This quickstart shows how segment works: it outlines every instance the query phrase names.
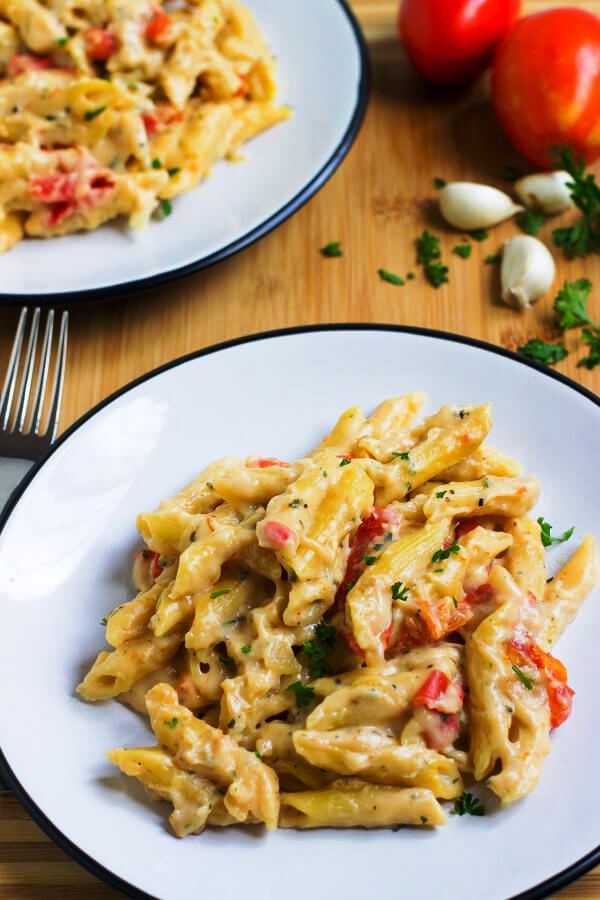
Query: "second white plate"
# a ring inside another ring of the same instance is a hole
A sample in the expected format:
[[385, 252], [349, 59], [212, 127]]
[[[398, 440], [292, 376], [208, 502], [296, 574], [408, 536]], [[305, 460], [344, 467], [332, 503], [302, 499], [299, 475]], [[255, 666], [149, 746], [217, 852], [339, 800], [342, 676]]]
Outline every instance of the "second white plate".
[[[246, 0], [278, 60], [279, 101], [292, 106], [293, 118], [270, 129], [245, 146], [246, 162], [239, 164], [219, 163], [210, 177], [192, 191], [174, 199], [172, 215], [137, 234], [113, 222], [94, 231], [47, 240], [26, 239], [0, 258], [0, 303], [35, 302], [73, 302], [83, 299], [120, 298], [127, 293], [160, 285], [199, 270], [229, 256], [265, 235], [301, 207], [328, 179], [346, 155], [362, 123], [368, 96], [366, 50], [363, 35], [345, 0]], [[323, 236], [324, 242], [336, 236]]]

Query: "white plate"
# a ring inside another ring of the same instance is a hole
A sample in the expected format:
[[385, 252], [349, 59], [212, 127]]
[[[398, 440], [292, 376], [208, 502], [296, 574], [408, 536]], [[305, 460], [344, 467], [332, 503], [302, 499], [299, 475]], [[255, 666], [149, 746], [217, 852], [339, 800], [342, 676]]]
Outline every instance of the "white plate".
[[[124, 389], [71, 428], [43, 464], [35, 469], [6, 514], [0, 536], [0, 602], [3, 636], [0, 664], [0, 742], [11, 787], [41, 826], [82, 864], [134, 897], [153, 895], [164, 900], [196, 900], [200, 895], [219, 900], [306, 900], [306, 895], [362, 900], [376, 896], [473, 900], [499, 900], [525, 892], [528, 897], [546, 896], [600, 860], [599, 766], [600, 708], [597, 697], [600, 595], [591, 596], [559, 647], [576, 693], [572, 719], [556, 733], [539, 788], [527, 800], [480, 818], [450, 816], [449, 825], [435, 832], [411, 830], [288, 832], [268, 834], [229, 828], [177, 841], [165, 826], [167, 805], [150, 803], [138, 785], [116, 773], [103, 755], [107, 747], [152, 743], [150, 732], [136, 715], [116, 702], [89, 706], [75, 697], [73, 687], [102, 644], [101, 617], [128, 597], [130, 560], [137, 545], [134, 517], [180, 487], [214, 457], [256, 453], [288, 458], [302, 454], [318, 441], [341, 410], [356, 402], [371, 410], [380, 399], [413, 389], [428, 391], [430, 409], [445, 402], [494, 403], [493, 444], [520, 460], [542, 480], [540, 511], [560, 532], [574, 523], [576, 540], [596, 527], [600, 504], [598, 470], [600, 454], [599, 400], [563, 378], [496, 348], [455, 336], [382, 326], [337, 327], [269, 334], [213, 348], [176, 362]], [[574, 550], [573, 542], [548, 552], [552, 571]]]
[[345, 0], [246, 0], [278, 60], [279, 101], [292, 105], [293, 118], [268, 130], [245, 146], [247, 161], [241, 164], [219, 163], [211, 176], [195, 189], [174, 199], [172, 216], [161, 222], [154, 222], [138, 235], [113, 222], [95, 231], [48, 240], [26, 239], [0, 258], [0, 302], [18, 302], [33, 297], [54, 302], [114, 296], [163, 284], [226, 258], [266, 234], [301, 207], [331, 176], [350, 148], [362, 122], [367, 100], [367, 55], [363, 36]]

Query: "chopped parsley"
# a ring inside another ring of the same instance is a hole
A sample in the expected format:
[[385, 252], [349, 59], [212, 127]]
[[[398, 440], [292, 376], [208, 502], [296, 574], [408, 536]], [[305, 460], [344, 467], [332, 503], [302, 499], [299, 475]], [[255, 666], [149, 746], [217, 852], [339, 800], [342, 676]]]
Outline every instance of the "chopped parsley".
[[513, 165], [507, 165], [504, 169], [501, 176], [504, 181], [511, 182], [515, 182], [520, 178], [520, 174], [518, 169]]
[[449, 558], [451, 554], [457, 554], [460, 552], [461, 548], [457, 541], [453, 540], [447, 548], [441, 548], [434, 553], [432, 557], [431, 562], [435, 563], [440, 562]]
[[436, 190], [440, 190], [445, 187], [447, 183], [446, 180], [440, 177], [435, 177], [433, 180], [433, 185]]
[[294, 694], [295, 695], [296, 703], [299, 708], [305, 708], [309, 706], [313, 700], [315, 694], [314, 689], [309, 686], [305, 685], [302, 682], [298, 681], [289, 685], [286, 690]]
[[162, 164], [159, 158], [155, 158], [151, 161], [151, 165], [153, 169], [160, 169], [162, 168]]
[[314, 639], [310, 641], [305, 641], [302, 645], [302, 651], [308, 659], [309, 663], [308, 670], [310, 679], [315, 679], [330, 674], [327, 662], [327, 658], [336, 647], [337, 631], [335, 627], [322, 622], [317, 625]]
[[68, 43], [69, 39], [68, 35], [67, 37], [60, 38], [56, 40], [56, 44], [60, 47], [65, 47]]
[[165, 218], [172, 214], [172, 206], [171, 202], [167, 199], [160, 199], [160, 208], [162, 213]]
[[469, 231], [469, 235], [476, 241], [481, 242], [485, 240], [489, 237], [489, 233], [486, 229], [480, 228], [481, 229], [476, 229]]
[[428, 818], [424, 816], [421, 815], [420, 818], [422, 824], [426, 824], [428, 822]]
[[398, 458], [402, 460], [409, 460], [409, 451], [402, 452], [398, 451], [392, 451], [392, 456], [396, 458]]
[[459, 244], [454, 246], [452, 252], [463, 259], [468, 259], [472, 252], [472, 245], [468, 243]]
[[104, 617], [100, 622], [100, 623], [102, 626], [106, 626], [107, 624], [107, 617]]
[[322, 475], [324, 478], [328, 477], [328, 472], [325, 470], [323, 470]]
[[533, 683], [528, 677], [520, 668], [513, 664], [512, 663], [511, 667], [514, 672], [523, 684], [527, 690], [533, 690]]
[[540, 229], [547, 219], [544, 214], [530, 209], [526, 209], [517, 215], [516, 219], [516, 223], [521, 230], [528, 235], [535, 236], [539, 233]]
[[349, 465], [351, 462], [351, 460], [345, 458], [341, 460], [339, 464], [339, 467], [343, 467]]
[[374, 565], [377, 560], [377, 556], [364, 556], [363, 559], [366, 565], [366, 566], [370, 566]]
[[177, 725], [179, 720], [178, 719], [178, 718], [174, 716], [170, 720], [166, 721], [165, 720], [165, 724], [171, 729], [174, 729]]
[[468, 792], [463, 792], [455, 802], [454, 807], [454, 813], [460, 816], [462, 816], [466, 814], [480, 817], [485, 815], [485, 807], [478, 798]]
[[85, 121], [90, 121], [94, 119], [100, 115], [106, 110], [106, 106], [102, 106], [94, 110], [87, 111], [84, 115]]
[[581, 278], [571, 282], [565, 281], [555, 300], [553, 308], [559, 316], [558, 325], [563, 330], [584, 325], [593, 325], [587, 310], [587, 303], [592, 284], [588, 278]]
[[500, 263], [502, 257], [500, 252], [495, 254], [490, 254], [485, 257], [484, 264], [495, 265]]
[[259, 750], [258, 751], [256, 748], [254, 752], [256, 757], [260, 760], [262, 760], [262, 755]]
[[406, 274], [406, 279], [408, 280], [412, 280], [416, 277], [415, 276], [414, 272], [410, 271]]
[[544, 547], [548, 547], [556, 543], [562, 543], [568, 541], [574, 532], [574, 526], [564, 532], [561, 537], [553, 537], [551, 534], [552, 528], [551, 524], [545, 521], [543, 517], [539, 517], [537, 521], [540, 526], [542, 543]]
[[391, 272], [385, 269], [382, 268], [378, 269], [378, 274], [381, 280], [397, 286], [401, 286], [405, 284], [405, 280], [398, 275]]
[[582, 212], [582, 217], [574, 225], [554, 229], [552, 235], [555, 246], [562, 248], [568, 258], [578, 257], [600, 252], [600, 188], [593, 174], [585, 172], [585, 164], [582, 157], [576, 161], [570, 148], [566, 147], [553, 148], [553, 154], [558, 168], [566, 170], [572, 180], [567, 183], [574, 205]]
[[518, 348], [519, 352], [531, 359], [535, 361], [549, 365], [553, 365], [564, 359], [569, 354], [563, 343], [549, 343], [543, 340], [535, 338], [530, 340]]
[[443, 498], [447, 492], [447, 490], [441, 490], [443, 491], [436, 492], [435, 497], [439, 499]]
[[215, 591], [214, 591], [209, 595], [209, 599], [217, 599], [217, 598], [230, 593], [232, 591], [229, 589], [220, 589]]
[[234, 666], [235, 665], [235, 661], [229, 656], [220, 656], [219, 661], [225, 666], [230, 668]]
[[325, 257], [329, 258], [340, 257], [343, 255], [341, 246], [341, 242], [337, 241], [331, 241], [321, 248], [320, 249], [320, 253]]
[[169, 177], [173, 177], [177, 175], [181, 170], [181, 168], [179, 167], [172, 167], [167, 170], [168, 175]]
[[448, 267], [441, 262], [441, 256], [440, 239], [425, 229], [417, 239], [416, 243], [417, 251], [417, 262], [423, 266], [425, 276], [427, 280], [433, 287], [438, 288], [444, 283], [448, 283]]
[[294, 508], [298, 508], [302, 506], [303, 501], [299, 498], [295, 498], [294, 500], [290, 501], [289, 506], [289, 507]]
[[578, 367], [584, 367], [590, 370], [600, 363], [600, 331], [595, 327], [593, 331], [584, 327], [581, 338], [582, 342], [589, 345], [590, 349], [588, 355], [580, 359], [577, 364]]
[[401, 580], [393, 583], [391, 587], [392, 599], [395, 600], [406, 601], [408, 598], [408, 589]]
[[248, 645], [243, 645], [241, 648], [241, 652], [244, 654], [246, 654], [250, 653], [252, 648]]

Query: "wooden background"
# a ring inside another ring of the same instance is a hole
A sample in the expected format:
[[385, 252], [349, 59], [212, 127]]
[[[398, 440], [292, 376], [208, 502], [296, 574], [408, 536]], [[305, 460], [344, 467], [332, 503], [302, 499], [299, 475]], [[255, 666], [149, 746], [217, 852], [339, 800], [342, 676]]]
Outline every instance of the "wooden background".
[[[552, 336], [552, 295], [524, 316], [499, 304], [497, 267], [483, 265], [483, 259], [517, 231], [512, 224], [501, 225], [464, 261], [450, 252], [458, 236], [446, 230], [436, 214], [431, 177], [479, 180], [506, 188], [500, 176], [507, 164], [523, 165], [501, 134], [491, 111], [486, 80], [466, 93], [433, 93], [411, 73], [395, 34], [396, 0], [353, 0], [368, 37], [373, 68], [372, 99], [363, 130], [346, 161], [325, 188], [294, 217], [257, 244], [212, 269], [150, 294], [106, 304], [71, 309], [71, 338], [61, 427], [66, 427], [97, 402], [138, 375], [180, 355], [222, 340], [258, 331], [299, 324], [349, 321], [398, 323], [445, 329], [514, 348], [532, 336]], [[89, 900], [119, 896], [115, 891], [99, 883], [53, 845], [11, 797], [0, 797], [0, 896], [9, 900], [65, 900], [84, 896]], [[426, 226], [443, 235], [444, 257], [450, 268], [450, 283], [435, 291], [418, 276], [401, 289], [379, 281], [376, 269], [383, 267], [402, 274], [414, 269], [414, 237]], [[559, 264], [559, 280], [587, 275], [600, 288], [600, 258]], [[600, 366], [593, 373], [575, 367], [581, 351], [573, 353], [556, 368], [600, 394]], [[565, 898], [600, 898], [600, 868], [562, 892]], [[0, 309], [0, 374], [8, 358], [17, 311]], [[332, 240], [342, 240], [345, 255], [340, 259], [323, 259], [317, 248]], [[545, 0], [533, 0], [525, 4], [529, 11], [559, 4]], [[591, 307], [597, 321], [600, 317], [600, 289], [593, 292]], [[600, 0], [579, 0], [579, 5], [600, 12]], [[578, 337], [570, 333], [566, 345], [575, 350]], [[553, 225], [547, 225], [541, 236], [548, 235]]]

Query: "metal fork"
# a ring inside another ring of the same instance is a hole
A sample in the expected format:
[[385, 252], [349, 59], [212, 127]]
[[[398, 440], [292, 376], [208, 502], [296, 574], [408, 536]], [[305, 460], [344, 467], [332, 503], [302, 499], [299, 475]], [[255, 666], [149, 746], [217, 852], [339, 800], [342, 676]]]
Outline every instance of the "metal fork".
[[[28, 336], [26, 340], [29, 311], [25, 306], [20, 315], [0, 399], [0, 511], [9, 495], [30, 467], [30, 461], [40, 459], [55, 441], [60, 417], [67, 353], [68, 311], [62, 313], [56, 349], [56, 358], [53, 383], [46, 426], [42, 429], [42, 420], [52, 356], [55, 310], [48, 311], [41, 346], [36, 384], [31, 405], [32, 390], [38, 354], [41, 313], [40, 307], [34, 309]], [[10, 790], [0, 775], [0, 793], [6, 793]], [[21, 361], [24, 346], [23, 366]]]
[[18, 390], [20, 363], [26, 333], [29, 310], [24, 306], [20, 315], [0, 399], [0, 457], [35, 460], [44, 455], [55, 439], [58, 427], [62, 400], [67, 349], [68, 321], [68, 312], [64, 311], [61, 318], [57, 349], [57, 356], [47, 424], [44, 431], [41, 425], [51, 360], [55, 314], [54, 310], [48, 311], [43, 339], [36, 386], [31, 407], [29, 406], [36, 364], [38, 339], [40, 332], [41, 309], [35, 307], [27, 341], [21, 378]]

